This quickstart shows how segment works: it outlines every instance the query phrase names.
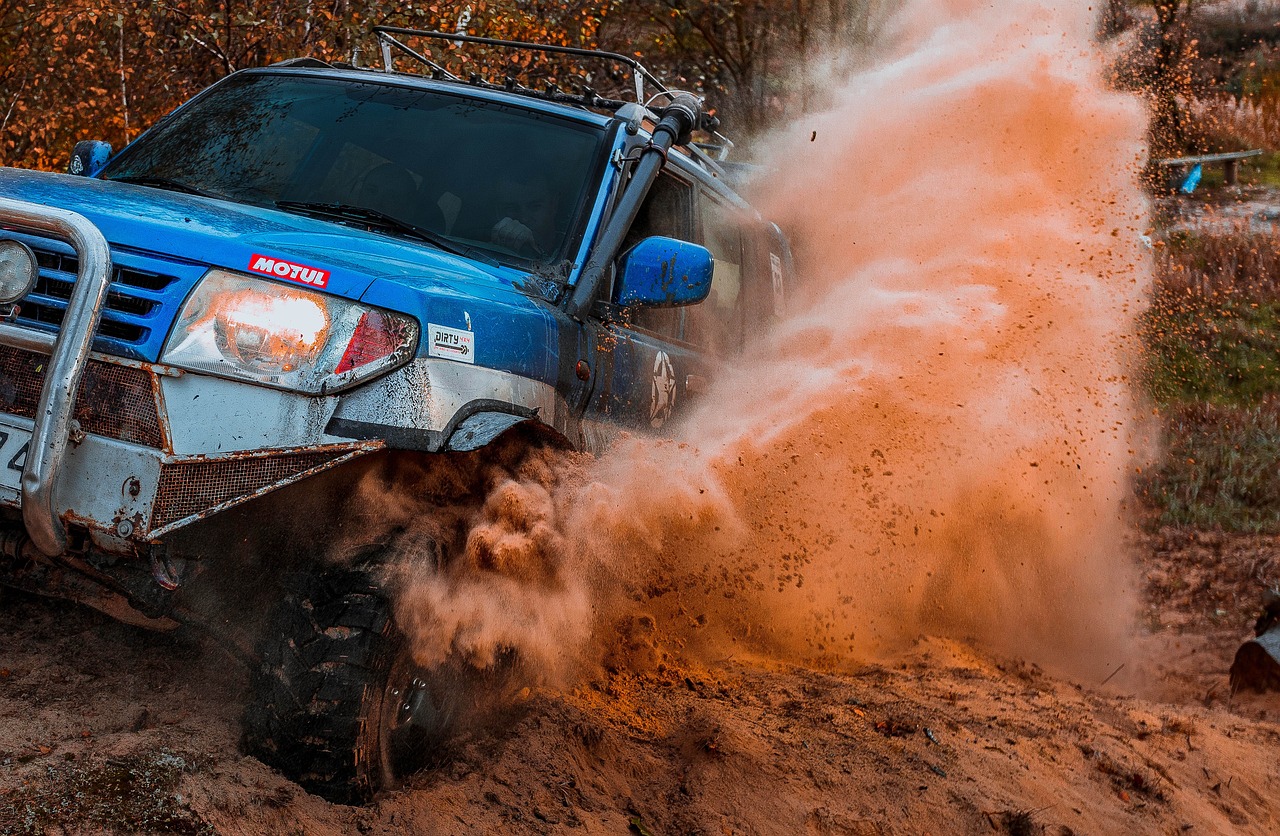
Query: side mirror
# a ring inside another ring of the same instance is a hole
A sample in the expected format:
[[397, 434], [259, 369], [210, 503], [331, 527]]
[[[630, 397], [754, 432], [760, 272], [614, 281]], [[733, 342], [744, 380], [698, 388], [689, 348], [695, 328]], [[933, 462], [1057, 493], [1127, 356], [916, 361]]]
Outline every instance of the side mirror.
[[84, 140], [76, 143], [68, 168], [69, 174], [93, 177], [104, 167], [112, 153], [112, 147], [110, 143], [99, 140]]
[[655, 236], [642, 240], [621, 256], [618, 261], [616, 300], [621, 306], [668, 307], [685, 306], [703, 301], [710, 293], [714, 263], [712, 255], [705, 247], [671, 238]]

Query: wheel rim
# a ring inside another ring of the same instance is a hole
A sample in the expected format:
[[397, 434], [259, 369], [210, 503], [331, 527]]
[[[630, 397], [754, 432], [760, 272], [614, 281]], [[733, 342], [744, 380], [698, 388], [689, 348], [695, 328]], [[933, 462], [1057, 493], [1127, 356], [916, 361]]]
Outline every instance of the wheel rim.
[[414, 664], [408, 654], [402, 651], [390, 669], [383, 692], [379, 722], [379, 750], [383, 775], [393, 781], [401, 780], [422, 767], [444, 738], [456, 719], [456, 701], [441, 698], [446, 689], [440, 687], [438, 671], [429, 671]]

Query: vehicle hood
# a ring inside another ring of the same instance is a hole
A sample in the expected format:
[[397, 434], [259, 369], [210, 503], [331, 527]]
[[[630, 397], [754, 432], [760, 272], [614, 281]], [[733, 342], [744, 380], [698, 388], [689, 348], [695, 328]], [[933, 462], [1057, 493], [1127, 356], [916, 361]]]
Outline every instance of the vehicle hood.
[[252, 258], [259, 255], [329, 271], [327, 291], [357, 299], [378, 279], [419, 286], [451, 285], [457, 282], [484, 284], [491, 294], [496, 286], [510, 286], [527, 275], [521, 271], [463, 258], [420, 244], [279, 211], [143, 186], [75, 176], [0, 167], [0, 196], [61, 208], [81, 214], [96, 225], [114, 248], [150, 253], [176, 260], [246, 272]]

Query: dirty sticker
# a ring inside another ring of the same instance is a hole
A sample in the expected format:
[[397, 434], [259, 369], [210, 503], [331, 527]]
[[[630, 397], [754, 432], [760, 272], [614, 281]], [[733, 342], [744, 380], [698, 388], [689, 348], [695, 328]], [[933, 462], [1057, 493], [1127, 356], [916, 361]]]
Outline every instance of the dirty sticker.
[[474, 363], [474, 336], [473, 332], [428, 323], [429, 356], [450, 359], [468, 363]]
[[253, 254], [250, 259], [248, 271], [294, 281], [318, 288], [326, 287], [330, 275], [329, 271], [258, 254]]

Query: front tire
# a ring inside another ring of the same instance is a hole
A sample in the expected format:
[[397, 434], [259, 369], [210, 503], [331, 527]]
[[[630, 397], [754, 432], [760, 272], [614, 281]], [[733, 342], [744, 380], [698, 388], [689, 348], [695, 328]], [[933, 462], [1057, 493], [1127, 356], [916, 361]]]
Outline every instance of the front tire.
[[244, 722], [246, 750], [316, 795], [337, 803], [356, 804], [369, 800], [378, 790], [393, 787], [433, 759], [455, 723], [463, 695], [436, 671], [427, 671], [414, 664], [405, 639], [396, 628], [390, 601], [370, 572], [352, 568], [296, 577], [288, 594], [273, 609], [259, 647], [261, 662], [251, 679], [251, 695]]

